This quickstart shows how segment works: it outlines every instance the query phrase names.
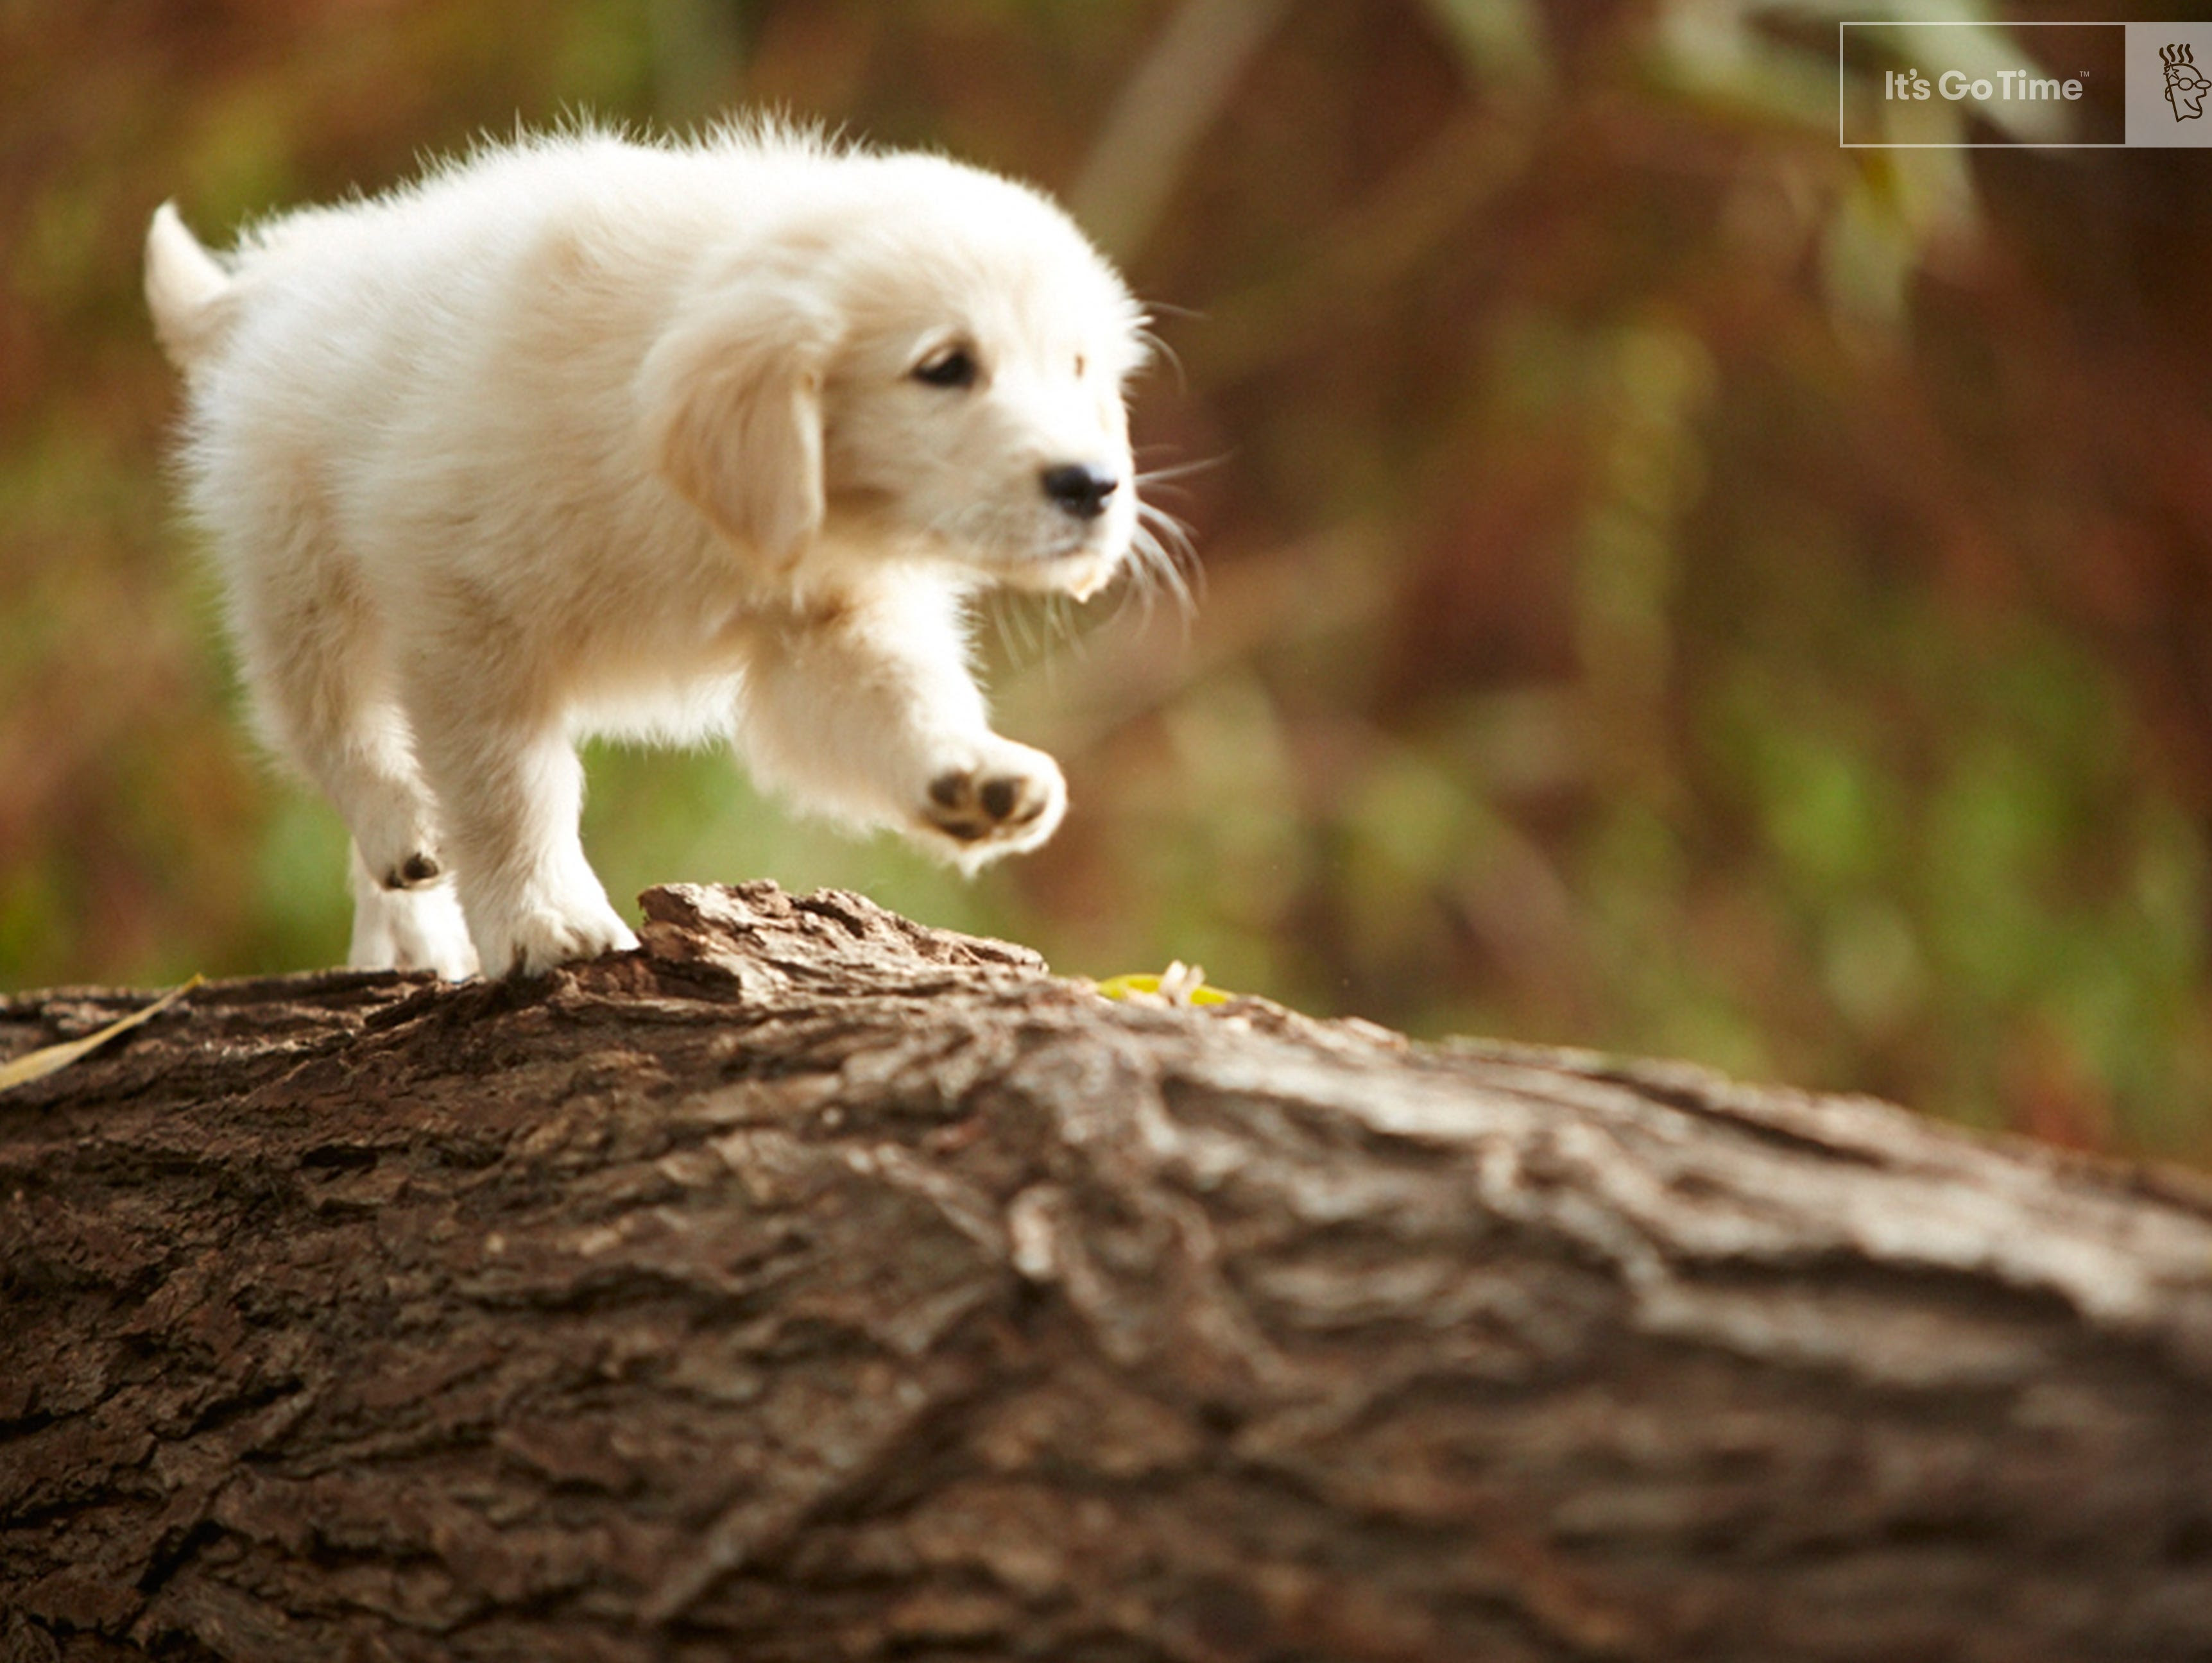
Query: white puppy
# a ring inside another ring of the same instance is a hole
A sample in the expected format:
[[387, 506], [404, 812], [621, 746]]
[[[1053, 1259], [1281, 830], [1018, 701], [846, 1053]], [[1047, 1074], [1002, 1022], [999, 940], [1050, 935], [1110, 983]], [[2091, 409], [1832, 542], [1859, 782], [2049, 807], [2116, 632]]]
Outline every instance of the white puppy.
[[1066, 789], [1051, 757], [994, 734], [965, 659], [967, 603], [991, 585], [1089, 597], [1150, 537], [1141, 530], [1122, 387], [1144, 355], [1141, 316], [1121, 280], [1058, 208], [1025, 187], [933, 155], [866, 153], [763, 125], [678, 146], [576, 133], [489, 149], [386, 196], [277, 217], [216, 258], [164, 206], [149, 233], [147, 290], [159, 337], [189, 382], [183, 471], [190, 507], [215, 544], [246, 680], [267, 739], [326, 792], [354, 835], [355, 964], [526, 973], [634, 944], [580, 849], [579, 735], [609, 732], [676, 742], [729, 735], [763, 780], [853, 824], [895, 826], [970, 867], [1043, 841], [1063, 815]]

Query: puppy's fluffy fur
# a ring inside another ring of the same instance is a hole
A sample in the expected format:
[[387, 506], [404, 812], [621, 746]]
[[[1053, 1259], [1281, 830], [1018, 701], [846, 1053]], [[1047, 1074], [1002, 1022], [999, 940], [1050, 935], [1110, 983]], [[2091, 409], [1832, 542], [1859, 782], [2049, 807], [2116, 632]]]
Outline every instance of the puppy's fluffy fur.
[[758, 126], [680, 146], [578, 133], [489, 149], [390, 195], [277, 217], [218, 259], [164, 206], [149, 230], [146, 287], [160, 341], [188, 379], [185, 493], [218, 557], [243, 672], [267, 740], [325, 792], [354, 835], [355, 964], [526, 973], [634, 943], [580, 850], [579, 735], [609, 732], [678, 742], [732, 735], [758, 778], [849, 823], [893, 826], [970, 865], [1042, 842], [1063, 815], [1065, 786], [1050, 756], [994, 734], [964, 657], [966, 604], [991, 585], [1088, 597], [1143, 543], [1122, 391], [1144, 355], [1141, 317], [1121, 280], [1057, 207], [1024, 186], [931, 155], [869, 153]]

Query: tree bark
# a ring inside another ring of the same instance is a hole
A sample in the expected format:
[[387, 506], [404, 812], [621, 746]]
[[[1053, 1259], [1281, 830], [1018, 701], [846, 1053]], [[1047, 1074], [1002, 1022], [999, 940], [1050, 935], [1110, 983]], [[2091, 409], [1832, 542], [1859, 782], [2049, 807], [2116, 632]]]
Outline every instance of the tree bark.
[[[1050, 1659], [1066, 1663], [1589, 1659], [2171, 1660], [2212, 1654], [2212, 1197], [2192, 1179], [1975, 1141], [1880, 1104], [1739, 1087], [1692, 1069], [1492, 1045], [1415, 1046], [1367, 1024], [1312, 1023], [1255, 999], [1198, 1009], [1109, 1002], [1019, 949], [923, 929], [844, 893], [797, 899], [764, 884], [649, 892], [644, 950], [513, 986], [348, 973], [213, 985], [67, 1071], [0, 1097], [0, 1659]], [[0, 1054], [86, 1032], [141, 1001], [133, 994], [50, 992], [0, 1003]]]

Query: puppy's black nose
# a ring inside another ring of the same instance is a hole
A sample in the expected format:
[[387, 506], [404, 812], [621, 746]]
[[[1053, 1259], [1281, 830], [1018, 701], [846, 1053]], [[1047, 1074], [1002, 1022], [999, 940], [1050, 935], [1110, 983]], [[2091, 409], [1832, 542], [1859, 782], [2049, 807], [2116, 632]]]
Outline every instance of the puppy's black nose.
[[1044, 493], [1066, 512], [1079, 519], [1094, 519], [1104, 511], [1106, 501], [1118, 488], [1118, 479], [1089, 464], [1068, 464], [1046, 469], [1041, 476]]

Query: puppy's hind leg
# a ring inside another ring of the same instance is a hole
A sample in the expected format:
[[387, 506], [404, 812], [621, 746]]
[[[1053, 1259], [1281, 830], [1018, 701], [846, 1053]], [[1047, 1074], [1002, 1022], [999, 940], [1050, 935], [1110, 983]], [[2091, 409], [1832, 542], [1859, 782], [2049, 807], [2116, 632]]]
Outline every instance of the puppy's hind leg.
[[448, 881], [442, 880], [434, 805], [416, 767], [404, 718], [392, 698], [378, 622], [343, 561], [308, 549], [297, 561], [266, 568], [283, 578], [234, 585], [232, 610], [258, 719], [269, 743], [322, 790], [354, 835], [350, 861], [356, 915], [349, 963], [356, 968], [430, 968], [453, 980], [475, 973], [474, 956]]
[[453, 981], [477, 974], [479, 962], [451, 880], [409, 888], [391, 889], [369, 870], [356, 842], [349, 849], [349, 865], [355, 905], [354, 925], [348, 964], [357, 968], [429, 969]]

